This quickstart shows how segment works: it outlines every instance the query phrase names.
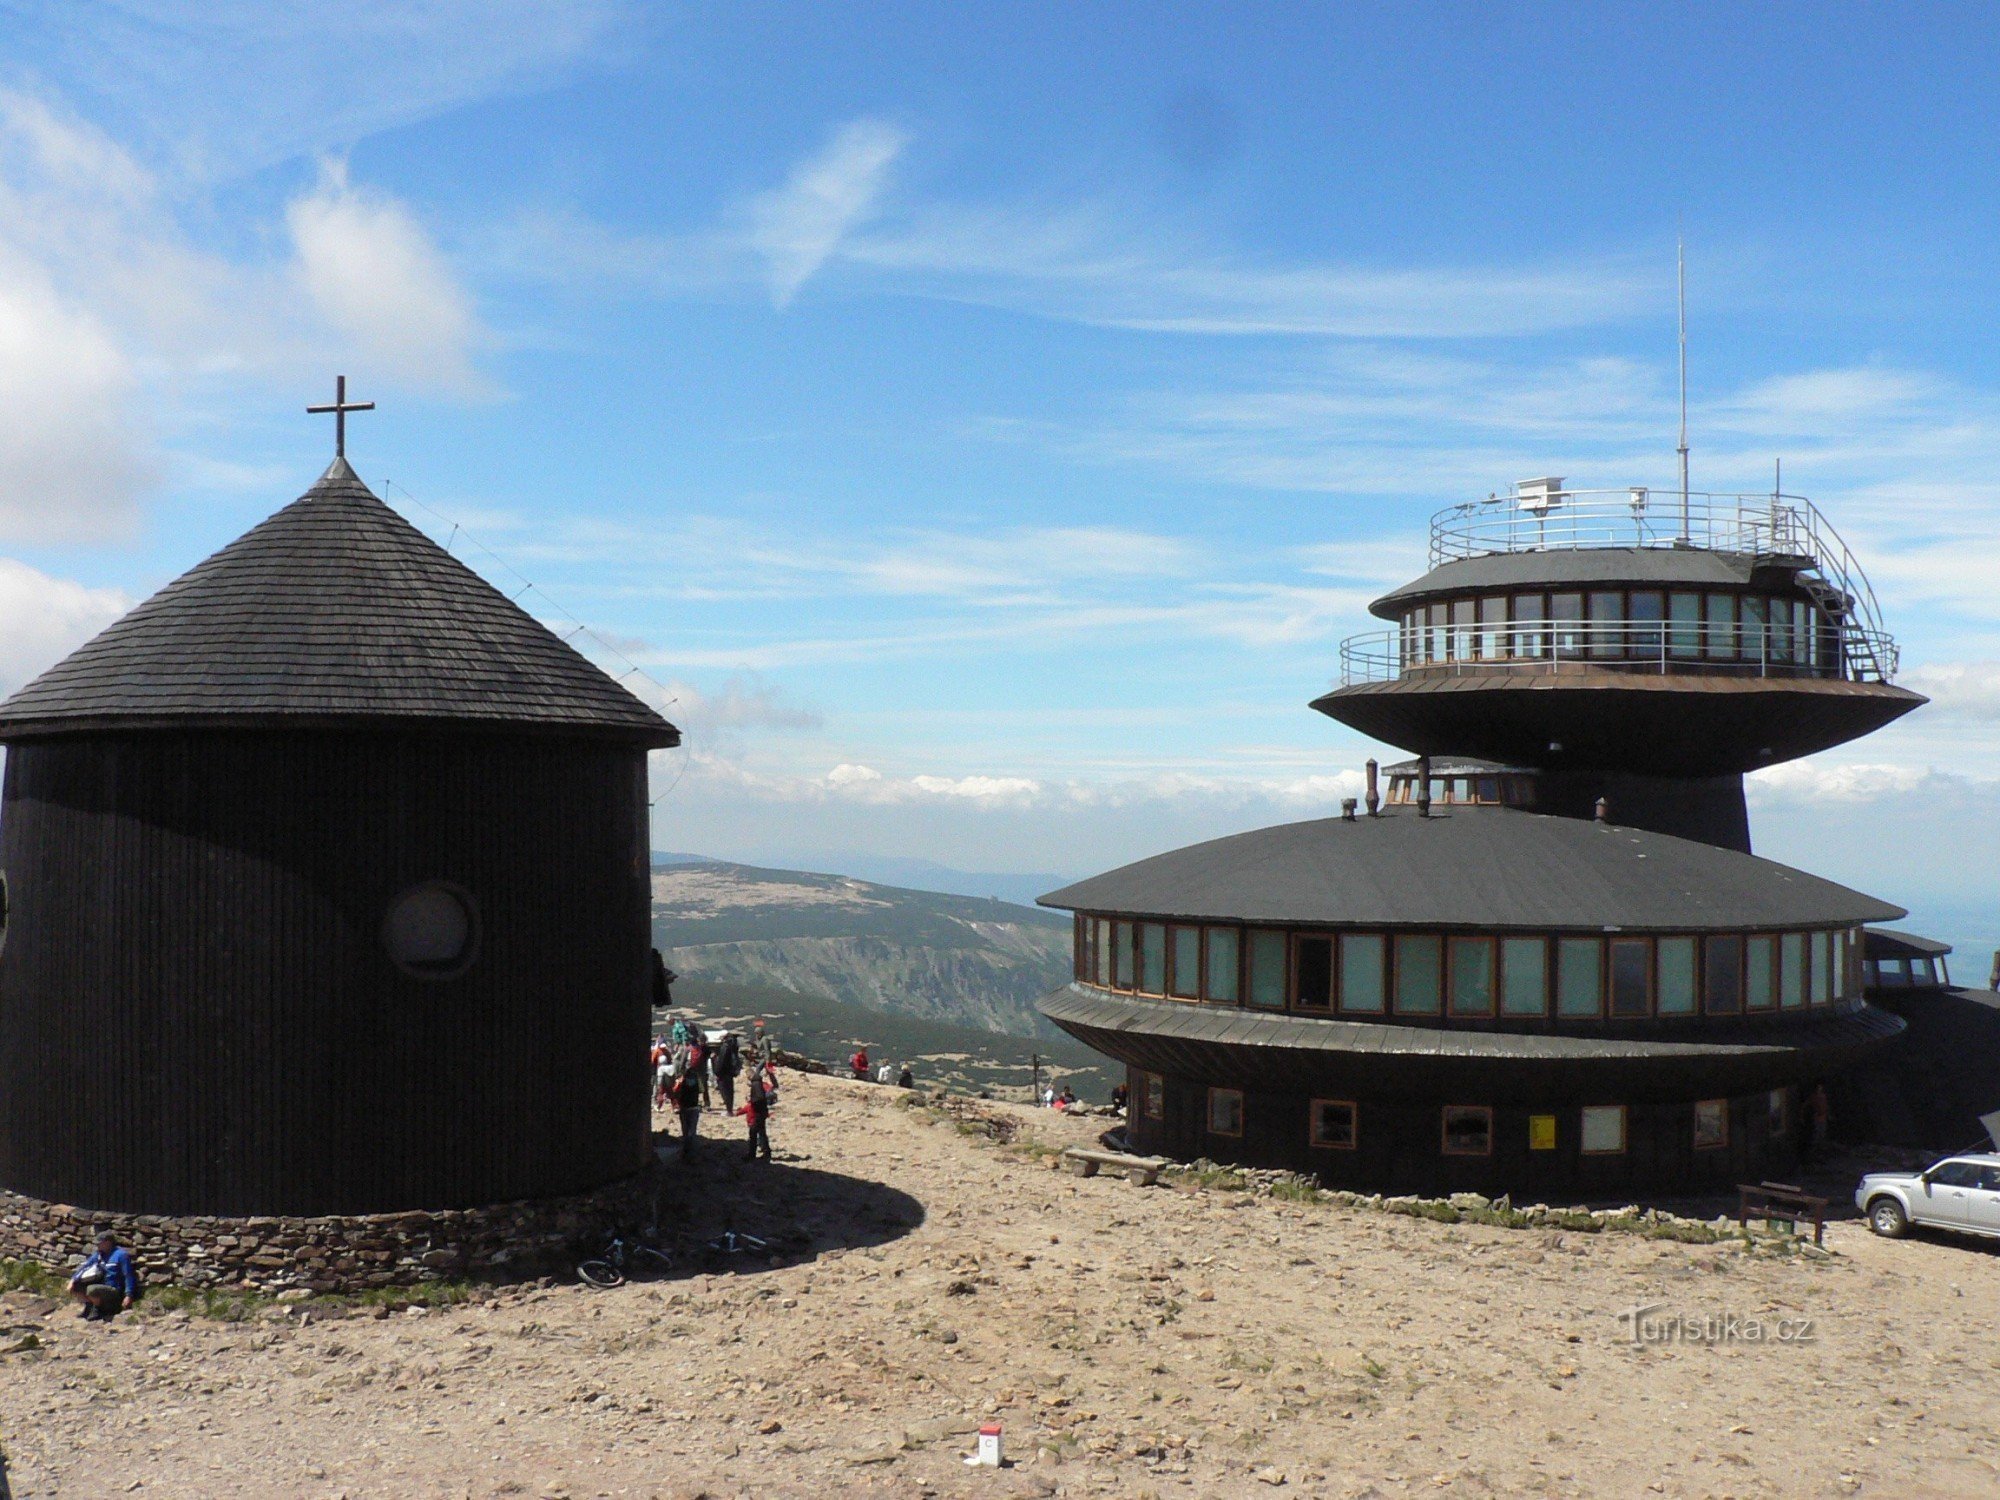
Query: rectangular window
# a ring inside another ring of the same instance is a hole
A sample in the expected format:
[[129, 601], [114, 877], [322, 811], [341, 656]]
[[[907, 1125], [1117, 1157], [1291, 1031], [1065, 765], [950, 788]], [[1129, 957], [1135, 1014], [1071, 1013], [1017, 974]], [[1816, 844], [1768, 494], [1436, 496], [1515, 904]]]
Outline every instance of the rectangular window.
[[1139, 990], [1143, 993], [1165, 995], [1165, 956], [1166, 929], [1161, 923], [1144, 923], [1139, 925], [1140, 970]]
[[1478, 608], [1480, 628], [1479, 656], [1485, 660], [1497, 660], [1505, 655], [1505, 629], [1507, 602], [1504, 596], [1493, 596], [1480, 599]]
[[1776, 940], [1770, 935], [1748, 937], [1745, 947], [1745, 1005], [1748, 1010], [1764, 1010], [1773, 1008], [1776, 1002], [1775, 977]]
[[1442, 1154], [1458, 1156], [1486, 1156], [1492, 1153], [1492, 1111], [1489, 1107], [1467, 1106], [1444, 1106], [1442, 1113]]
[[1357, 1142], [1357, 1109], [1353, 1102], [1314, 1099], [1310, 1106], [1310, 1145], [1318, 1148], [1352, 1150]]
[[1537, 594], [1515, 595], [1512, 601], [1512, 655], [1532, 659], [1545, 655], [1544, 607], [1542, 595]]
[[1706, 596], [1706, 655], [1712, 659], [1735, 659], [1737, 652], [1736, 617], [1736, 600], [1733, 594], [1711, 593]]
[[1806, 992], [1805, 957], [1806, 937], [1801, 933], [1786, 933], [1781, 938], [1781, 1003], [1784, 1008], [1791, 1008], [1804, 1004]]
[[1091, 970], [1089, 947], [1091, 925], [1087, 918], [1076, 916], [1073, 923], [1073, 977], [1080, 981], [1086, 981], [1090, 978]]
[[1239, 992], [1238, 930], [1232, 927], [1208, 927], [1206, 931], [1206, 946], [1204, 998], [1215, 1003], [1236, 1004]]
[[1596, 938], [1561, 938], [1557, 944], [1557, 1014], [1564, 1017], [1596, 1017], [1602, 1014], [1602, 942]]
[[1398, 1014], [1435, 1015], [1439, 1013], [1442, 987], [1442, 938], [1436, 935], [1398, 934], [1395, 940], [1395, 1009]]
[[1328, 1010], [1332, 1004], [1333, 939], [1329, 937], [1302, 937], [1295, 939], [1293, 1003], [1300, 1009]]
[[1656, 942], [1657, 968], [1656, 1013], [1663, 1016], [1694, 1014], [1696, 1007], [1695, 971], [1695, 939], [1691, 937], [1660, 937]]
[[1260, 1008], [1283, 1009], [1286, 989], [1286, 938], [1284, 932], [1253, 930], [1248, 935], [1247, 942], [1249, 969], [1246, 999], [1249, 1004]]
[[1547, 944], [1543, 938], [1505, 938], [1500, 945], [1501, 972], [1500, 1011], [1504, 1016], [1539, 1016], [1547, 1013]]
[[1702, 627], [1702, 596], [1698, 593], [1676, 592], [1669, 595], [1669, 653], [1675, 657], [1690, 658], [1700, 655]]
[[1796, 661], [1792, 629], [1794, 601], [1784, 598], [1773, 598], [1769, 603], [1770, 632], [1769, 643], [1770, 659], [1775, 665], [1791, 665]]
[[1340, 1008], [1344, 1013], [1380, 1014], [1384, 1008], [1385, 939], [1381, 934], [1345, 934], [1340, 940]]
[[1694, 1108], [1693, 1147], [1697, 1150], [1721, 1149], [1728, 1145], [1728, 1101], [1723, 1099], [1697, 1101]]
[[1198, 928], [1186, 927], [1174, 927], [1171, 931], [1171, 956], [1170, 993], [1177, 998], [1190, 999], [1198, 998], [1200, 991], [1200, 932]]
[[1622, 1154], [1626, 1148], [1626, 1110], [1624, 1106], [1587, 1106], [1582, 1109], [1580, 1124], [1580, 1149], [1583, 1154]]
[[1474, 652], [1476, 609], [1476, 601], [1468, 598], [1452, 601], [1451, 657], [1455, 661], [1463, 662], [1472, 659]]
[[1142, 1116], [1147, 1119], [1160, 1120], [1164, 1118], [1164, 1081], [1162, 1076], [1154, 1073], [1141, 1073], [1140, 1104]]
[[1832, 998], [1832, 964], [1831, 960], [1832, 934], [1827, 932], [1812, 933], [1811, 980], [1811, 1004], [1818, 1005], [1827, 1003]]
[[1590, 654], [1597, 658], [1620, 657], [1624, 655], [1623, 596], [1620, 591], [1596, 591], [1589, 595]]
[[1108, 987], [1111, 982], [1111, 966], [1113, 951], [1110, 922], [1105, 919], [1093, 919], [1093, 960], [1095, 981], [1098, 985]]
[[1734, 935], [1712, 935], [1704, 939], [1704, 1007], [1709, 1014], [1738, 1014], [1743, 1008], [1743, 963], [1744, 939]]
[[1738, 601], [1740, 622], [1738, 635], [1739, 651], [1744, 660], [1768, 665], [1771, 659], [1768, 626], [1768, 598], [1760, 595], [1744, 595]]
[[1650, 944], [1644, 939], [1613, 939], [1610, 943], [1611, 993], [1610, 1014], [1616, 1018], [1647, 1017], [1652, 1011]]
[[1128, 922], [1115, 922], [1113, 926], [1114, 938], [1115, 971], [1114, 984], [1117, 989], [1129, 991], [1135, 988], [1133, 937], [1133, 925]]
[[1454, 937], [1449, 940], [1449, 995], [1450, 1013], [1456, 1016], [1484, 1016], [1493, 1014], [1495, 942], [1491, 937]]
[[1448, 605], [1442, 602], [1429, 605], [1429, 638], [1428, 659], [1434, 663], [1447, 659], [1448, 618], [1449, 612]]
[[1816, 666], [1818, 662], [1819, 629], [1820, 619], [1819, 611], [1812, 605], [1804, 601], [1796, 601], [1794, 608], [1794, 655], [1797, 662], [1804, 666]]
[[1832, 998], [1838, 999], [1847, 994], [1852, 987], [1850, 979], [1849, 934], [1845, 929], [1833, 934], [1833, 960], [1831, 968], [1833, 984]]
[[1553, 1114], [1536, 1114], [1529, 1117], [1528, 1143], [1530, 1151], [1551, 1151], [1557, 1148], [1557, 1119]]
[[1662, 655], [1664, 647], [1663, 615], [1664, 595], [1657, 591], [1635, 591], [1629, 595], [1629, 618], [1631, 622], [1629, 649], [1632, 655], [1656, 660]]
[[1770, 1091], [1767, 1103], [1767, 1132], [1772, 1139], [1782, 1138], [1788, 1132], [1788, 1094], [1783, 1088]]
[[1555, 656], [1564, 659], [1573, 659], [1583, 654], [1583, 596], [1579, 593], [1557, 593], [1550, 596], [1550, 616]]
[[1228, 1137], [1240, 1137], [1243, 1133], [1244, 1104], [1242, 1091], [1211, 1087], [1207, 1095], [1207, 1129], [1210, 1134]]

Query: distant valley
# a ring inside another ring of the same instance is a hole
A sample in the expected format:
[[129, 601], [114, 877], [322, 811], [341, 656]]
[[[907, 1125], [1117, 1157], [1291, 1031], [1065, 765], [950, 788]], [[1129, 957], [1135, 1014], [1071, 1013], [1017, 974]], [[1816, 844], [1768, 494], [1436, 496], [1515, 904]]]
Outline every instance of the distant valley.
[[1071, 922], [1063, 915], [993, 899], [874, 884], [842, 875], [771, 869], [670, 855], [657, 857], [652, 879], [653, 938], [675, 972], [699, 980], [822, 997], [871, 1010], [1027, 1038], [1058, 1035], [1035, 1011], [1035, 1000], [1064, 983], [1071, 972]]

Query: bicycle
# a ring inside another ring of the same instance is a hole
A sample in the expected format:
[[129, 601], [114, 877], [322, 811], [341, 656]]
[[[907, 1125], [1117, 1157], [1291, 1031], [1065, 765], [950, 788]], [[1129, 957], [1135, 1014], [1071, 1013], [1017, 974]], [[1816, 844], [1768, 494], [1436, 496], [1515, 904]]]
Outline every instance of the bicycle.
[[674, 1262], [670, 1254], [636, 1238], [614, 1234], [600, 1256], [583, 1260], [576, 1267], [578, 1278], [595, 1289], [612, 1289], [625, 1283], [628, 1279], [653, 1280], [672, 1274]]

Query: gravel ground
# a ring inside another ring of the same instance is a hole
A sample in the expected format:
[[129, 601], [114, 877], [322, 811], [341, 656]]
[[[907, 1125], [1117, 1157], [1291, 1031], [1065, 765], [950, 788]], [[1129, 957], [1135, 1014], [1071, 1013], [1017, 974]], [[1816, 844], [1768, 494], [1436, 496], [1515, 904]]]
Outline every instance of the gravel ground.
[[[1853, 1222], [1830, 1227], [1828, 1260], [1602, 1235], [1452, 1225], [1267, 1196], [1069, 1177], [1021, 1146], [1086, 1142], [1102, 1124], [1006, 1105], [907, 1108], [899, 1091], [801, 1076], [772, 1123], [781, 1161], [753, 1168], [733, 1133], [676, 1175], [667, 1234], [684, 1270], [674, 1280], [602, 1293], [571, 1285], [506, 1289], [450, 1309], [336, 1316], [299, 1303], [234, 1323], [146, 1309], [103, 1327], [26, 1293], [0, 1296], [0, 1351], [34, 1337], [41, 1347], [0, 1354], [0, 1435], [15, 1496], [622, 1496], [1459, 1495], [1992, 1495], [2000, 1492], [1999, 1254], [1940, 1238], [1884, 1243]], [[1737, 1320], [1727, 1340], [1634, 1343], [1619, 1312], [1656, 1303], [1658, 1318]], [[727, 1226], [768, 1238], [775, 1256], [704, 1257], [700, 1245]], [[1010, 1468], [966, 1468], [978, 1421], [1003, 1423]]]

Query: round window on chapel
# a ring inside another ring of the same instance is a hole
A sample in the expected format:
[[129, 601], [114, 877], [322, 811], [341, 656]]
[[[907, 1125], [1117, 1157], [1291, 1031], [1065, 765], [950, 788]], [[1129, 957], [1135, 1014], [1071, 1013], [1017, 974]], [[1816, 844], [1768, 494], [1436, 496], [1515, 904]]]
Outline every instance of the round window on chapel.
[[409, 888], [393, 899], [383, 923], [382, 936], [388, 955], [404, 971], [421, 978], [448, 979], [464, 972], [476, 958], [479, 936], [476, 904], [464, 888], [442, 881], [430, 881]]

